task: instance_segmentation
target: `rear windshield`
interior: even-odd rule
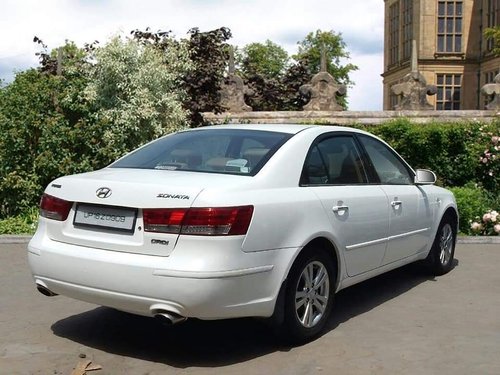
[[[285,133],[253,130],[235,129],[202,129],[198,130],[177,133],[161,138],[135,151],[112,164],[111,168],[132,168],[145,169],[178,170],[245,175],[254,176],[269,159],[292,135]]]

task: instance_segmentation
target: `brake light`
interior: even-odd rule
[[[216,236],[221,235],[242,235],[246,234],[253,214],[253,206],[242,206],[238,207],[204,208],[174,209],[143,209],[144,226],[144,230],[148,232],[156,232],[180,234]]]
[[[44,193],[42,196],[40,204],[40,215],[47,218],[59,221],[65,221],[74,202],[67,201]]]
[[[144,230],[147,232],[151,232],[172,233],[176,234],[180,233],[182,222],[187,210],[188,209],[143,209]]]

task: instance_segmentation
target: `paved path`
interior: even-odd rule
[[[83,355],[104,367],[88,375],[121,374],[334,374],[500,374],[500,245],[458,245],[456,253],[457,264],[450,274],[436,279],[425,278],[413,266],[400,269],[339,293],[328,332],[317,340],[301,347],[289,348],[278,345],[268,333],[265,325],[253,319],[207,322],[193,320],[171,328],[161,326],[153,319],[135,316],[62,297],[47,298],[35,291],[26,261],[25,244],[0,244],[0,374],[70,374]]]

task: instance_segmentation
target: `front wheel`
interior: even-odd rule
[[[428,256],[427,256],[426,261],[428,268],[434,275],[442,275],[448,273],[451,269],[453,265],[456,237],[456,227],[451,219],[445,216],[440,223],[436,236]]]
[[[285,335],[292,343],[302,343],[311,340],[320,334],[326,324],[332,308],[335,291],[336,271],[332,258],[325,249],[311,249],[306,251],[297,258],[289,274],[285,298],[284,323]]]

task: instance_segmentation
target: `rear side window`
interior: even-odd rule
[[[292,135],[285,133],[253,130],[235,129],[202,129],[193,131],[182,132],[164,137],[145,146],[128,155],[112,164],[111,168],[128,168],[190,171],[247,175],[255,175],[265,164],[269,159]]]
[[[306,185],[332,185],[361,184],[367,182],[366,174],[361,159],[360,154],[352,136],[334,136],[319,141],[314,144],[309,153],[304,166],[303,171],[301,184]]]

